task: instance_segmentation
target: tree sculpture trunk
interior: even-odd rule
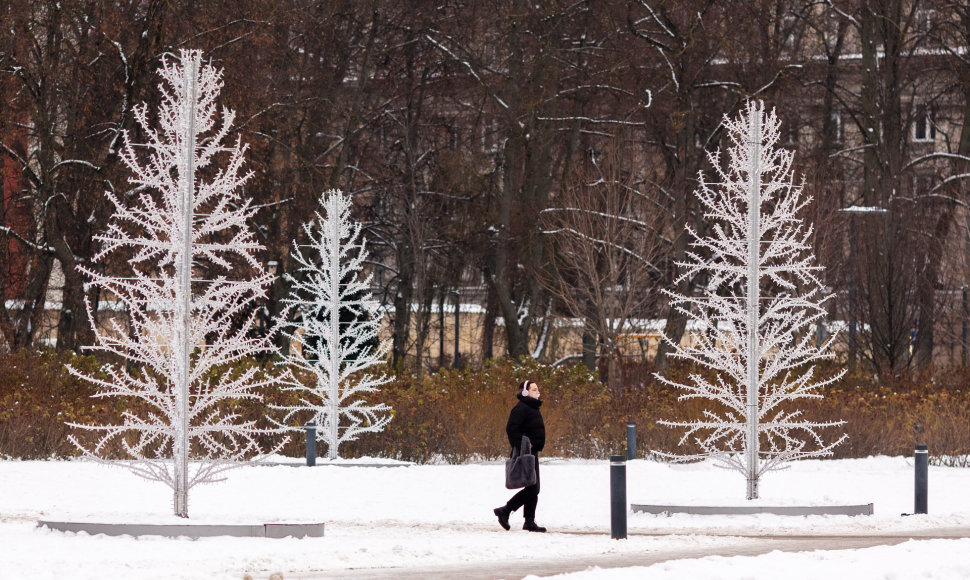
[[[759,374],[760,350],[758,326],[760,315],[760,247],[761,240],[760,225],[761,183],[761,141],[755,137],[748,142],[751,165],[749,174],[748,195],[748,241],[748,263],[746,300],[747,320],[747,410],[746,454],[747,474],[747,499],[758,499],[759,439],[758,435],[759,391],[760,378]],[[748,115],[749,136],[758,136],[762,135],[761,122],[762,111],[749,108]]]
[[[191,376],[191,349],[192,295],[191,291],[193,212],[195,180],[194,166],[196,133],[195,122],[197,98],[196,87],[200,55],[194,52],[191,58],[186,58],[183,63],[183,79],[182,94],[184,133],[183,153],[180,159],[179,184],[182,220],[180,247],[182,251],[177,272],[176,299],[180,322],[175,328],[172,353],[174,358],[175,393],[177,420],[177,434],[173,451],[175,462],[175,481],[174,494],[175,516],[188,517],[188,503],[189,407],[188,395]]]

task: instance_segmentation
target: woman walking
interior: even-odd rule
[[[536,525],[535,516],[540,486],[538,453],[544,448],[545,436],[544,423],[539,409],[541,405],[539,385],[526,379],[517,389],[517,397],[519,401],[511,411],[506,428],[508,439],[512,448],[519,448],[523,434],[528,437],[532,446],[532,451],[536,458],[536,483],[520,490],[503,506],[493,510],[501,526],[506,530],[510,529],[509,518],[512,512],[523,506],[525,521],[523,529],[532,532],[546,532],[546,528]]]

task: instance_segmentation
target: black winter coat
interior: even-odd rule
[[[545,432],[544,423],[539,408],[543,401],[526,396],[518,395],[519,403],[511,410],[506,429],[510,445],[514,448],[518,448],[521,444],[522,435],[529,436],[533,452],[539,452],[543,449],[545,441]]]

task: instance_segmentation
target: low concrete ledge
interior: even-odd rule
[[[312,466],[308,466],[305,461],[283,462],[268,462],[254,463],[255,466],[266,466],[277,467],[281,466],[288,467],[352,467],[375,468],[387,468],[410,467],[415,465],[411,463],[329,463],[324,460],[318,462]]]
[[[285,538],[324,537],[324,523],[292,524],[285,523],[271,524],[119,524],[84,522],[63,522],[40,520],[37,527],[46,527],[53,530],[67,532],[85,532],[92,535],[101,534],[113,536],[127,535],[134,536],[155,536],[196,538],[222,536],[246,537]]]
[[[769,514],[793,516],[822,515],[847,515],[851,516],[866,515],[874,515],[874,503],[858,505],[804,506],[689,506],[667,505],[649,505],[631,504],[633,513],[664,514],[668,515],[677,514],[705,515],[736,515]]]

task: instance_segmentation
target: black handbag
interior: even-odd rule
[[[536,457],[532,454],[531,447],[531,443],[528,437],[523,434],[520,447],[512,449],[510,458],[506,460],[505,470],[506,478],[506,488],[513,489],[527,487],[536,484],[537,480],[536,467]]]

